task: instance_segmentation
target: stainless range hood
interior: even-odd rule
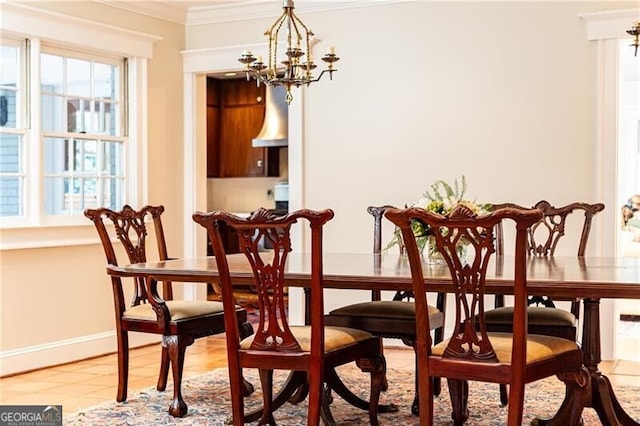
[[[257,136],[252,141],[252,147],[280,147],[288,145],[288,106],[285,100],[286,89],[281,86],[272,86],[268,85],[266,88],[265,111],[265,119],[261,130]]]

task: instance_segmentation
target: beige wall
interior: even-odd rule
[[[62,362],[115,350],[114,320],[110,282],[105,273],[105,261],[101,246],[95,245],[0,251],[0,351],[3,374],[18,369],[36,368],[42,364]],[[183,168],[182,164],[183,152],[182,60],[180,52],[184,47],[184,27],[91,2],[47,2],[40,5],[47,9],[163,37],[154,46],[154,54],[148,65],[148,113],[149,165],[144,165],[149,180],[148,203],[164,204],[167,210],[165,224],[170,255],[181,256],[183,249],[182,226]]]

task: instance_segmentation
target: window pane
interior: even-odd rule
[[[66,113],[64,99],[62,96],[46,95],[42,95],[42,129],[45,131],[49,131],[60,132],[67,131],[66,122]]]
[[[90,84],[91,72],[91,64],[89,61],[67,58],[67,66],[66,70],[67,74],[67,93],[74,95],[87,97],[91,96]]]
[[[69,140],[58,138],[45,138],[44,143],[44,150],[43,154],[44,166],[44,172],[47,174],[60,174],[69,170],[68,161],[68,148]]]
[[[121,208],[124,203],[124,179],[121,178],[117,179],[104,179],[102,188],[103,192],[102,202],[102,206],[116,210]]]
[[[105,142],[103,146],[104,147],[103,158],[103,167],[102,171],[104,175],[117,176],[124,176],[124,161],[123,156],[124,148],[122,142]]]
[[[95,124],[92,123],[98,120],[92,119],[91,108],[91,101],[83,99],[71,98],[67,100],[67,128],[69,132],[86,133],[95,133]]]
[[[20,173],[22,170],[22,161],[21,142],[22,138],[21,135],[4,134],[0,134],[0,173]]]
[[[22,209],[21,194],[23,193],[22,186],[23,179],[20,177],[14,177],[2,176],[0,179],[0,216],[18,216],[22,215]]]
[[[0,89],[0,127],[16,128],[17,106],[17,93],[15,90],[7,89]]]
[[[81,209],[83,210],[86,208],[94,208],[98,207],[97,202],[97,185],[98,179],[94,178],[83,179],[83,195],[81,199]]]
[[[22,135],[0,134],[0,173],[4,174],[0,179],[0,216],[18,216],[23,214],[22,206],[24,178],[20,175],[23,170],[22,159],[23,155],[22,150]]]
[[[93,140],[76,140],[75,163],[75,171],[95,174],[97,171],[97,141]]]
[[[117,67],[106,64],[94,63],[94,98],[111,99],[116,99],[117,95],[116,91],[117,85]]]
[[[46,54],[41,54],[41,91],[48,93],[64,93],[63,80],[63,57]]]
[[[118,127],[118,104],[109,102],[99,101],[96,104],[96,115],[98,122],[95,129],[98,134],[107,134],[113,136],[119,136]]]
[[[44,180],[44,206],[46,214],[55,215],[61,215],[69,212],[69,207],[73,200],[72,194],[69,189],[73,187],[73,184],[71,178],[53,177],[46,177]]]
[[[18,75],[18,48],[13,46],[0,46],[0,85],[17,87]]]

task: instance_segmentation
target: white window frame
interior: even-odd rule
[[[126,202],[137,207],[147,203],[148,185],[147,165],[148,160],[147,103],[147,64],[153,53],[153,46],[161,37],[44,10],[18,3],[2,3],[3,22],[0,32],[0,37],[31,39],[31,45],[45,43],[92,54],[127,57],[128,95],[127,99],[128,145],[126,149],[125,160],[127,186],[126,191]],[[26,208],[24,218],[0,218],[0,250],[63,246],[87,244],[95,241],[95,232],[92,225],[82,216],[43,217],[41,206],[42,202],[41,184],[37,182],[35,191],[31,190],[26,191]],[[25,161],[29,162],[28,168],[36,167],[37,173],[30,172],[28,179],[42,178],[40,154],[41,143],[34,143],[33,133],[39,128],[39,108],[31,108],[27,134],[28,150]],[[34,107],[40,103],[32,90],[30,102]],[[40,81],[29,81],[30,87],[39,87]],[[31,57],[32,64],[38,64],[38,58]],[[41,49],[31,49],[31,56]],[[39,76],[38,71],[30,74]]]

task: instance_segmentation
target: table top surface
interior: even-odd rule
[[[528,259],[527,274],[529,293],[560,297],[626,298],[640,299],[640,258],[608,257],[567,257],[557,256],[552,258],[534,257]],[[325,253],[323,257],[324,286],[328,288],[402,290],[411,288],[411,275],[407,258],[397,254],[385,254],[381,255],[346,253]],[[135,264],[123,266],[108,265],[108,273],[117,276],[132,276],[151,275],[158,279],[192,282],[212,282],[219,275],[214,257],[201,257]],[[493,256],[489,266],[486,281],[486,293],[510,294],[514,268],[514,258],[509,256]],[[304,253],[289,253],[286,268],[286,281],[288,285],[303,287],[307,285],[310,277],[311,264],[309,255]],[[451,283],[450,275],[446,265],[424,262],[423,269],[425,280],[434,291],[449,291]],[[232,278],[239,283],[253,281],[253,276],[244,254],[227,255]]]

